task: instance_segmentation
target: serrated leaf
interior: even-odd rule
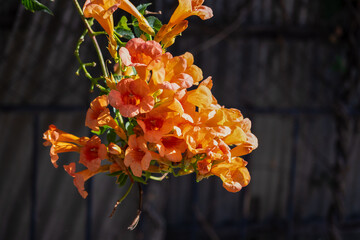
[[[47,7],[36,0],[21,0],[22,5],[28,10],[32,12],[39,11],[43,11],[51,15],[53,15],[52,11]]]
[[[116,28],[115,30],[118,35],[122,38],[124,38],[128,40],[133,39],[131,38],[135,38],[135,37],[134,33],[130,30],[128,30],[120,28]]]
[[[145,9],[146,11],[147,7],[151,5],[153,3],[147,3],[145,4],[141,4],[137,6],[137,10],[143,15],[145,14]]]
[[[146,18],[150,26],[157,32],[159,31],[163,24],[162,23],[159,19],[154,16],[150,16]]]

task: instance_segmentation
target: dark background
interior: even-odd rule
[[[253,123],[253,131],[259,140],[259,148],[246,158],[252,178],[250,185],[237,194],[229,193],[222,187],[220,179],[212,177],[199,183],[195,182],[194,176],[167,179],[160,183],[152,182],[144,187],[144,209],[139,226],[133,232],[126,229],[135,216],[139,199],[136,188],[119,208],[112,219],[108,217],[116,201],[127,189],[115,186],[113,177],[98,175],[86,185],[90,197],[83,200],[72,183],[72,178],[60,167],[56,170],[50,162],[49,149],[42,146],[42,134],[52,122],[63,130],[82,136],[90,134],[84,123],[88,103],[97,95],[89,92],[89,80],[75,75],[78,65],[73,52],[83,27],[70,0],[42,1],[53,10],[55,16],[25,11],[18,1],[2,0],[0,10],[0,230],[0,240],[17,239],[82,239],[86,240],[129,239],[247,239],[251,240],[274,239],[360,239],[360,185],[359,86],[360,0],[206,0],[205,4],[213,9],[214,17],[206,22],[191,16],[189,27],[169,50],[176,56],[190,50],[195,55],[195,64],[203,69],[204,77],[212,76],[214,81],[213,92],[220,104],[240,109]],[[160,17],[166,23],[177,4],[177,0],[154,0],[150,10],[164,12]],[[88,39],[80,50],[83,61],[96,61],[95,51]],[[77,154],[61,154],[59,164],[66,164],[79,158]]]

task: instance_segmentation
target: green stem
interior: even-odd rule
[[[108,34],[104,31],[101,31],[97,32],[93,32],[94,37],[95,36],[102,35],[106,35]]]
[[[86,19],[80,6],[77,0],[73,0],[73,2],[84,24],[92,41],[98,56],[99,60],[103,75],[106,77],[108,77],[108,73],[106,68],[103,56],[95,35],[94,32]]]
[[[92,90],[94,86],[95,86],[101,90],[106,92],[107,91],[106,88],[105,88],[99,84],[98,83],[99,80],[104,80],[104,77],[94,78],[91,75],[87,70],[86,67],[95,67],[96,65],[96,63],[95,62],[91,63],[83,63],[80,57],[80,52],[79,54],[81,44],[84,42],[84,38],[85,36],[88,32],[87,28],[82,34],[79,39],[76,46],[74,53],[80,65],[80,66],[76,74],[79,75],[80,70],[82,70],[87,78],[91,81],[92,85]]]
[[[119,199],[115,205],[114,208],[111,213],[109,217],[111,218],[115,212],[119,204],[127,197],[130,192],[132,188],[134,183],[132,182],[129,187],[127,191],[122,198]]]
[[[156,181],[161,181],[169,174],[167,173],[164,174],[160,177],[152,176],[152,174],[149,178]]]

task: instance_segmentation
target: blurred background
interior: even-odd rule
[[[360,137],[359,133],[360,7],[360,0],[206,0],[204,4],[214,9],[214,17],[206,22],[191,16],[189,27],[169,50],[176,56],[190,50],[195,55],[195,64],[203,69],[204,77],[212,76],[214,81],[213,93],[221,105],[240,109],[245,117],[249,117],[253,124],[252,130],[259,139],[259,148],[245,158],[252,178],[250,185],[236,194],[226,192],[219,178],[211,177],[196,184],[194,176],[176,178],[172,176],[162,182],[152,182],[144,187],[144,203],[140,223],[134,231],[127,230],[136,214],[139,199],[136,187],[118,208],[114,216],[109,218],[114,205],[127,189],[115,186],[115,178],[104,175],[97,176],[85,185],[90,195],[84,201],[73,186],[72,179],[61,166],[56,170],[50,162],[49,149],[42,146],[42,134],[52,122],[61,129],[79,136],[86,136],[90,134],[84,123],[88,104],[97,94],[89,92],[90,82],[82,76],[74,75],[79,65],[73,54],[76,43],[84,28],[70,0],[43,1],[54,12],[54,16],[25,11],[19,1],[2,0],[0,12],[0,240],[64,239],[91,240],[122,239],[126,240],[229,239],[263,240],[268,239],[360,239]],[[154,0],[149,10],[164,12],[158,17],[166,23],[177,4],[177,0]],[[84,62],[97,61],[91,42],[87,39],[80,49],[80,55]],[[61,154],[59,165],[79,159],[77,154]],[[132,1],[136,5],[146,1]],[[105,45],[106,39],[99,38]]]

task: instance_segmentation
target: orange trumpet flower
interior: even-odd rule
[[[168,24],[164,24],[156,35],[154,40],[160,42],[166,47],[172,45],[174,41],[174,38],[187,28],[187,22],[185,19],[193,15],[199,16],[203,20],[210,19],[213,15],[211,8],[202,5],[205,0],[179,0],[179,4],[169,20]]]
[[[115,133],[121,138],[125,140],[127,139],[126,135],[123,129],[121,128],[110,114],[110,110],[106,107],[109,105],[108,97],[107,95],[103,95],[94,99],[91,103],[86,115],[85,126],[87,126],[93,130],[98,131],[99,127],[107,125],[114,129]]]
[[[143,170],[147,170],[149,168],[151,160],[152,160],[152,155],[147,146],[146,141],[143,136],[137,137],[135,136],[137,135],[131,135],[129,138],[128,143],[129,145],[125,152],[124,164],[128,167],[130,166],[131,169],[133,174],[138,177],[141,177],[142,173]]]
[[[249,184],[250,180],[250,175],[248,169],[246,168],[247,162],[240,158],[236,157],[231,160],[231,163],[225,162],[223,162],[213,165],[210,172],[219,177],[220,177],[223,182],[223,187],[230,192],[237,192],[241,190],[241,189]]]
[[[119,110],[120,114],[125,117],[134,117],[141,113],[146,113],[152,110],[154,106],[154,98],[150,95],[150,91],[149,87],[145,81],[141,79],[134,79],[128,78],[126,79],[122,79],[117,85],[116,90],[111,90],[109,94],[109,99],[110,105]]]

